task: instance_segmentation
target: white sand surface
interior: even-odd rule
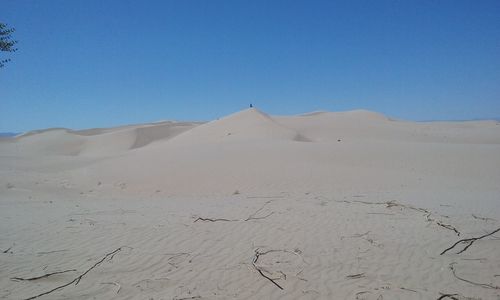
[[[26,299],[64,286],[37,299],[440,299],[500,299],[500,232],[477,240],[464,252],[458,253],[467,244],[461,244],[442,255],[443,251],[461,239],[482,236],[500,228],[500,122],[490,121],[416,123],[392,119],[370,111],[318,112],[296,116],[270,116],[256,109],[248,109],[208,123],[166,122],[87,130],[51,129],[30,132],[17,137],[0,139],[0,299]],[[33,280],[16,281],[67,270],[74,270]]]

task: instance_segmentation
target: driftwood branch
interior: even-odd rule
[[[265,252],[261,252],[257,251],[260,249],[256,249],[255,252],[254,259],[253,257],[252,263],[253,267],[257,270],[260,275],[268,280],[280,289],[283,290],[283,286],[282,288],[276,281],[269,277],[264,274],[261,268],[256,265],[257,262],[260,256],[269,253],[270,251]]]
[[[122,250],[122,247],[121,247],[105,255],[102,259],[97,262],[83,273],[69,282],[63,285],[57,287],[50,290],[34,296],[24,299],[26,300],[30,300],[38,298],[56,291],[64,288],[73,284],[77,285],[83,277],[100,264],[108,258],[109,258],[110,261],[114,256],[117,253]]]
[[[54,272],[45,274],[41,276],[34,277],[28,278],[14,277],[10,278],[11,280],[16,281],[32,281],[40,279],[49,277],[53,275],[61,274],[69,272],[73,272],[78,271],[75,269],[70,269],[72,270],[67,270]]]
[[[496,286],[489,284],[473,282],[474,281],[469,280],[459,276],[456,274],[456,270],[454,266],[457,263],[451,263],[449,267],[453,274],[455,278],[473,285],[479,286],[485,288],[492,289],[496,289],[496,290],[500,289],[500,286]]]
[[[446,253],[448,251],[452,249],[456,246],[461,243],[468,244],[460,251],[456,253],[459,254],[465,251],[476,241],[481,239],[492,235],[500,231],[500,228],[497,229],[487,234],[482,235],[482,236],[465,239],[462,239],[458,241],[451,246],[440,253],[440,255],[442,255]]]

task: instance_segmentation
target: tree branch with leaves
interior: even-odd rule
[[[12,39],[12,34],[15,30],[14,28],[10,28],[6,25],[8,24],[2,23],[0,21],[0,51],[3,52],[13,52],[17,51],[17,48],[15,48],[15,43],[16,45],[17,41]],[[9,62],[11,60],[8,58],[6,59],[0,59],[0,68],[4,67],[5,63]]]

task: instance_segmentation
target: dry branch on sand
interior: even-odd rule
[[[366,231],[368,232],[356,234],[348,236],[341,236],[340,240],[341,239],[342,240],[346,238],[360,238],[368,235],[371,231]]]
[[[441,295],[437,300],[447,299],[448,298],[454,300],[459,300],[459,298],[456,298],[460,295],[458,294],[446,294],[440,293]]]
[[[101,259],[84,272],[82,274],[75,278],[71,281],[63,285],[57,287],[50,290],[34,296],[24,299],[25,300],[32,300],[51,293],[64,288],[68,286],[73,284],[78,285],[82,278],[86,275],[93,269],[103,262],[104,262],[108,257],[110,261],[118,252],[122,250],[123,247],[120,247],[109,253],[108,253]]]
[[[262,217],[256,217],[257,214],[262,211],[265,207],[266,206],[274,200],[270,200],[266,202],[260,207],[260,208],[250,215],[244,220],[242,221],[247,221],[251,220],[262,219],[266,218],[273,214],[275,212],[272,212]]]
[[[252,263],[253,267],[257,270],[260,275],[265,278],[271,282],[276,286],[282,290],[284,289],[276,281],[276,280],[264,274],[264,272],[271,274],[270,272],[261,267],[258,266],[257,263],[260,257],[266,255],[270,253],[274,253],[278,252],[287,253],[295,255],[301,259],[304,264],[308,264],[306,260],[302,257],[301,252],[298,248],[294,249],[293,251],[284,249],[277,249],[269,250],[262,252],[259,251],[259,247],[253,251],[255,254],[253,258]],[[282,275],[280,277],[286,280],[287,276],[284,272],[280,271],[276,272]],[[308,280],[298,277],[303,270],[300,270],[296,275],[297,278],[304,281]]]
[[[366,273],[357,273],[359,274],[355,274],[346,276],[346,279],[358,279],[366,276],[364,274]]]
[[[456,253],[458,254],[462,253],[465,251],[476,241],[481,239],[492,235],[500,231],[500,228],[497,229],[487,234],[477,237],[470,238],[466,239],[462,239],[458,241],[448,248],[442,251],[440,254],[441,255],[445,254],[447,252],[452,249],[456,246],[461,243],[469,243],[460,251]]]
[[[119,293],[121,289],[121,285],[115,282],[104,282],[100,284],[113,285],[117,287],[116,294],[118,294]]]
[[[37,252],[37,255],[45,255],[55,253],[61,252],[65,252],[69,250],[63,249],[61,250],[45,251],[41,252]]]
[[[271,250],[264,252],[259,252],[259,249],[256,249],[255,252],[254,259],[253,257],[252,263],[253,267],[257,270],[260,275],[265,278],[271,282],[280,289],[283,290],[283,287],[282,287],[274,280],[263,273],[263,269],[257,266],[256,264],[260,256],[273,252],[273,250]]]
[[[495,219],[484,217],[482,217],[472,214],[472,217],[476,219],[482,220],[487,222],[488,221],[496,221]]]
[[[32,281],[40,279],[49,277],[53,275],[62,274],[64,273],[78,271],[75,269],[69,269],[71,270],[58,271],[50,273],[45,274],[41,276],[32,277],[28,278],[14,277],[10,278],[11,280],[16,281]]]
[[[446,228],[446,229],[454,231],[457,235],[458,236],[460,236],[461,233],[453,226],[448,224],[443,223],[439,221],[436,221],[436,224],[439,226]]]
[[[227,222],[231,222],[240,221],[237,219],[233,219],[233,220],[221,218],[206,218],[198,217],[194,222],[194,223],[198,221],[203,221],[216,222],[223,221]]]
[[[455,227],[451,226],[453,225],[446,224],[440,221],[436,221],[435,219],[431,218],[432,212],[427,209],[399,203],[394,200],[382,202],[372,202],[357,200],[351,201],[344,201],[342,202],[354,203],[358,203],[370,205],[385,205],[388,209],[396,207],[412,210],[425,214],[426,220],[429,222],[434,222],[438,225],[442,227],[455,232],[459,237],[460,233]],[[448,218],[448,216],[440,215],[441,217]],[[377,214],[383,214],[382,212]]]
[[[411,292],[418,293],[418,291],[411,289],[403,287],[400,287],[401,290],[410,291]]]
[[[265,206],[272,202],[274,200],[270,200],[266,202],[263,205],[253,213],[249,215],[246,219],[235,219],[215,218],[207,218],[199,217],[195,219],[194,223],[198,221],[219,222],[219,221],[228,222],[233,222],[244,221],[244,222],[252,220],[257,220],[264,219],[274,214],[274,212],[271,212],[266,215],[259,217],[255,216],[259,213],[265,208]]]
[[[285,198],[285,196],[248,196],[247,199],[258,199],[273,198]]]
[[[195,299],[199,299],[202,297],[200,296],[190,296],[188,297],[179,298],[175,297],[174,296],[173,300],[188,300]]]
[[[12,245],[12,246],[5,250],[1,250],[1,252],[5,254],[10,253],[12,253],[12,251],[10,251],[13,247],[15,245]]]
[[[457,293],[451,294],[444,293],[440,293],[441,296],[436,300],[450,299],[453,300],[479,300],[482,298],[468,297],[467,297]]]
[[[485,288],[492,289],[496,289],[496,290],[500,289],[500,286],[496,286],[489,284],[473,282],[473,281],[466,279],[457,275],[456,272],[455,265],[456,263],[454,262],[450,264],[449,267],[453,274],[455,278],[473,285],[479,286]]]

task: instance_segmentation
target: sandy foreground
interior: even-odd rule
[[[297,116],[269,116],[255,109],[249,109],[208,123],[163,122],[106,129],[81,130],[52,129],[29,132],[17,138],[0,138],[0,298],[7,299],[500,299],[500,232],[495,232],[500,226],[500,122],[492,121],[416,123],[396,120],[368,111],[320,112]],[[480,238],[459,244],[443,253],[460,239]]]

